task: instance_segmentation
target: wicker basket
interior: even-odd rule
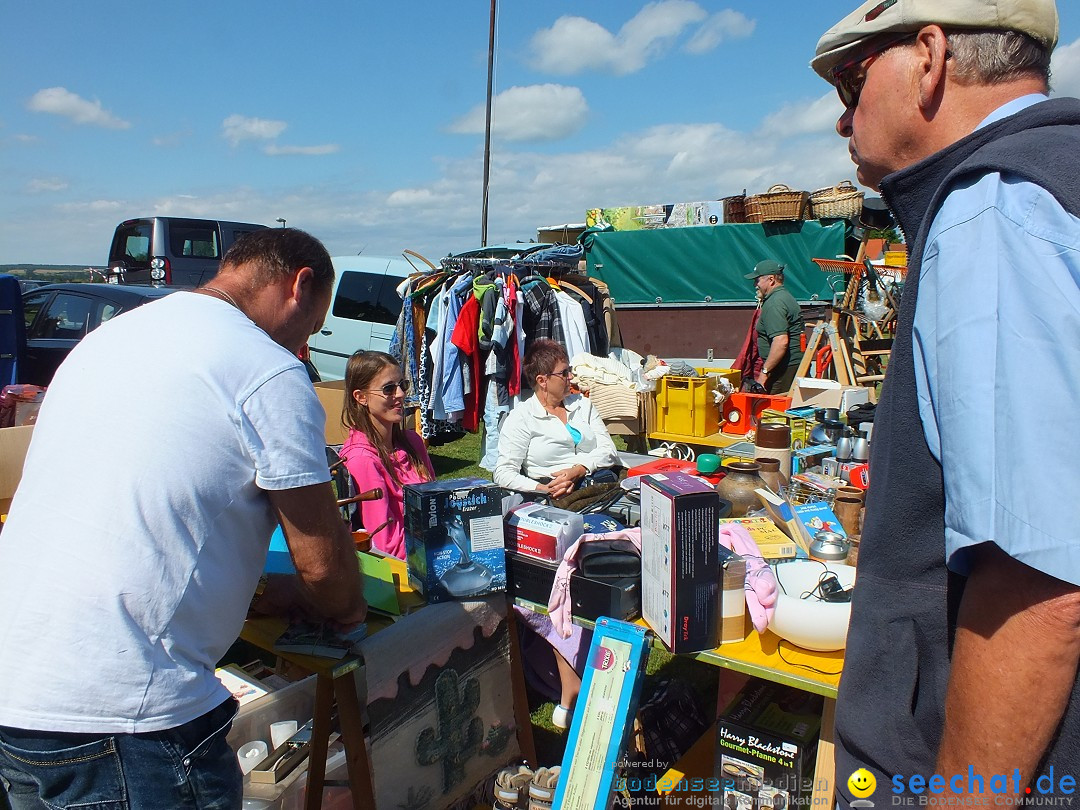
[[[723,205],[723,219],[724,223],[747,223],[745,206],[746,196],[745,191],[741,194],[723,198],[721,201]]]
[[[762,209],[759,196],[750,195],[746,197],[744,202],[745,222],[750,223],[760,223],[763,221],[762,216]]]
[[[836,218],[852,218],[861,214],[864,195],[862,191],[857,190],[850,181],[845,180],[833,187],[820,189],[814,192],[810,197],[811,216],[815,219]]]
[[[760,208],[760,222],[799,220],[803,219],[809,196],[808,192],[791,190],[787,185],[778,184],[769,188],[766,193],[747,197],[748,221],[754,221],[749,219],[749,212],[752,201],[756,202]]]

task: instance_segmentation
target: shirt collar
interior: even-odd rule
[[[990,124],[1018,113],[1038,103],[1048,100],[1048,96],[1040,93],[1033,93],[1024,95],[1005,103],[990,113],[975,129],[980,129]]]

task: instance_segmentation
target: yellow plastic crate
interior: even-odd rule
[[[742,380],[742,372],[736,369],[715,367],[695,367],[695,369],[700,375],[726,378],[737,391],[740,388]]]
[[[707,377],[687,377],[667,375],[658,380],[656,395],[656,432],[699,437],[719,432],[719,410],[713,399],[712,392],[715,388],[715,381]]]

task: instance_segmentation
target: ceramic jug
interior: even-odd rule
[[[730,517],[744,517],[748,511],[760,507],[760,501],[755,493],[756,489],[763,487],[765,483],[760,474],[760,465],[754,462],[734,462],[723,467],[726,474],[723,480],[716,486],[716,490],[722,499],[729,501],[732,505]]]

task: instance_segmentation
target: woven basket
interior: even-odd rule
[[[810,193],[803,191],[793,191],[787,186],[780,183],[769,188],[766,193],[747,197],[748,221],[756,221],[750,220],[749,212],[753,200],[760,208],[760,222],[798,220],[803,219],[808,199]]]
[[[747,222],[745,205],[746,199],[745,191],[741,194],[723,198],[721,201],[723,205],[723,220],[725,224],[732,223],[743,223]]]
[[[744,206],[745,218],[745,222],[750,223],[762,223],[762,208],[760,203],[759,196],[754,196],[746,196]]]
[[[812,219],[839,218],[852,218],[861,214],[864,195],[862,191],[857,190],[850,181],[845,180],[833,187],[820,189],[810,194],[810,205]]]

